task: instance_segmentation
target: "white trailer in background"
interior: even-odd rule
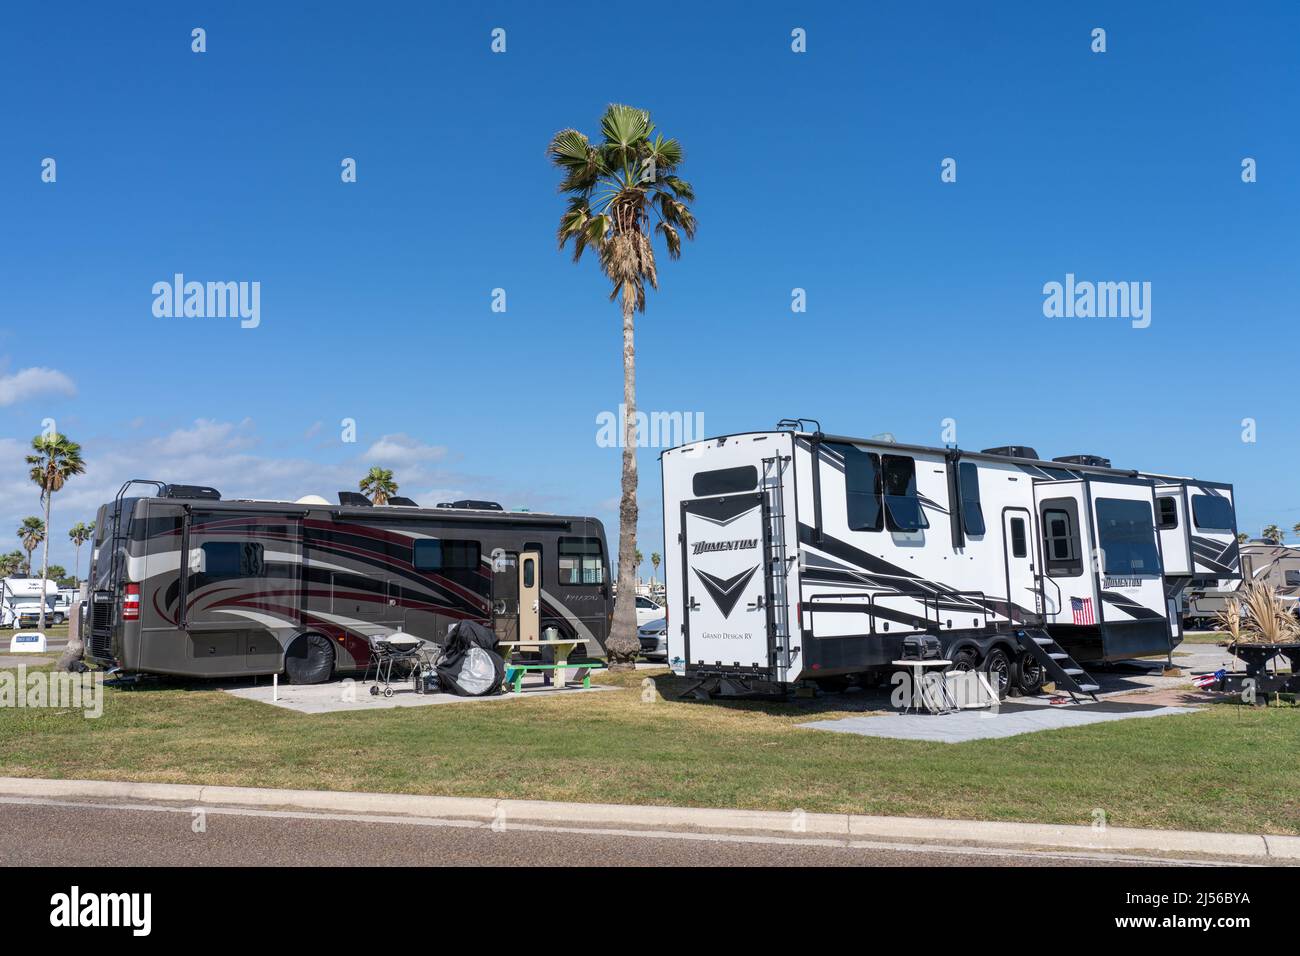
[[[708,682],[710,689],[772,690],[804,680],[889,672],[909,636],[933,635],[958,669],[983,669],[1004,693],[1014,685],[1029,692],[1048,679],[1072,693],[1092,693],[1097,686],[1078,663],[1168,655],[1182,638],[1171,592],[1211,559],[1186,529],[1179,540],[1156,532],[1158,488],[1179,488],[1186,507],[1189,487],[1212,489],[1231,514],[1231,487],[1111,468],[1106,460],[1080,455],[1047,462],[1020,446],[973,452],[827,434],[800,421],[784,421],[776,430],[724,436],[679,446],[662,453],[669,663],[675,672]],[[1236,567],[1235,521],[1228,548],[1214,551],[1215,572]]]
[[[57,582],[51,580],[45,581],[42,589],[42,579],[11,577],[0,580],[0,627],[11,628],[20,626],[20,622],[27,622],[39,619],[40,597],[43,589],[45,594],[47,624],[61,624],[67,619],[67,612],[59,607]]]

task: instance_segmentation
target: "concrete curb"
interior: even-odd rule
[[[696,832],[740,831],[792,837],[829,836],[845,839],[880,839],[1104,851],[1139,851],[1300,860],[1300,837],[1124,828],[1095,829],[1082,826],[793,812],[573,803],[375,793],[274,789],[81,780],[0,777],[0,796],[43,798],[85,798],[178,802],[183,804],[293,809],[459,819],[654,828],[681,828]]]

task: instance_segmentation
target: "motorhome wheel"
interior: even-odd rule
[[[290,684],[315,684],[327,682],[332,675],[334,667],[334,651],[331,641],[321,634],[309,633],[298,637],[290,645],[285,654],[284,667]]]
[[[996,688],[999,699],[1005,698],[1011,682],[1011,662],[1005,651],[996,647],[990,650],[985,658],[983,668],[991,684]]]

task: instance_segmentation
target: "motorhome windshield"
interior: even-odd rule
[[[1105,573],[1118,575],[1157,574],[1161,572],[1161,563],[1156,543],[1151,505],[1145,501],[1105,498],[1098,498],[1096,504],[1099,544],[1103,553]]]

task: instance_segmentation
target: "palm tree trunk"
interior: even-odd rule
[[[52,501],[52,494],[47,488],[44,497],[44,509],[45,531],[43,542],[43,549],[42,584],[39,599],[39,612],[38,629],[44,631],[46,624],[46,594],[48,574],[48,557],[50,533],[50,517]]]
[[[74,579],[74,587],[79,593],[79,586],[80,582],[79,575],[79,555],[81,544],[79,540],[75,542],[75,556]]]
[[[624,408],[625,412],[622,461],[621,496],[619,514],[618,593],[615,605],[612,629],[606,648],[612,668],[631,668],[640,649],[636,633],[636,616],[635,557],[638,510],[636,496],[637,485],[634,321],[635,291],[625,284],[622,291],[623,325]]]

